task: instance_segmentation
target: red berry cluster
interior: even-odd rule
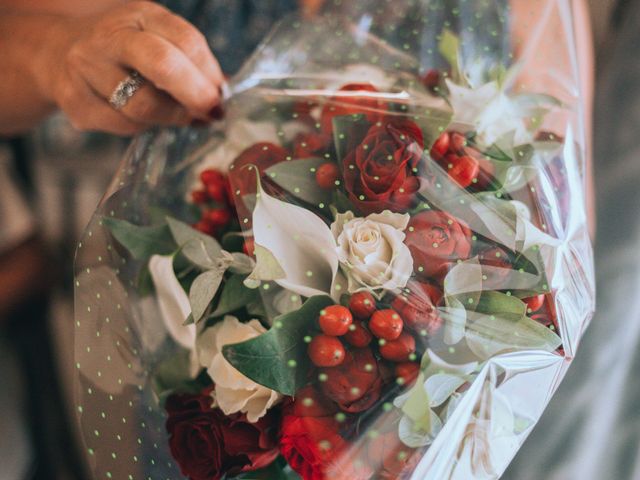
[[[487,188],[493,176],[495,170],[493,164],[488,160],[478,151],[468,146],[465,136],[457,132],[443,132],[434,144],[431,150],[431,156],[440,166],[446,170],[451,178],[458,183],[461,187],[466,188],[474,184],[479,188]]]
[[[214,169],[206,169],[199,175],[203,186],[201,189],[195,190],[191,193],[193,203],[201,207],[201,219],[192,227],[206,234],[213,236],[229,225],[233,218],[234,211],[229,181],[227,176],[219,171]]]
[[[323,368],[338,367],[344,362],[347,348],[358,349],[369,347],[373,349],[372,341],[374,337],[378,339],[376,350],[381,358],[394,364],[396,376],[402,379],[404,383],[409,383],[415,379],[419,370],[419,364],[415,361],[416,341],[412,334],[405,330],[405,323],[399,313],[392,309],[378,309],[374,298],[369,292],[358,292],[351,296],[348,308],[341,305],[332,305],[321,311],[318,321],[322,333],[311,339],[308,348],[308,355],[315,366]]]

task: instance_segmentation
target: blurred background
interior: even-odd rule
[[[62,114],[56,114],[33,132],[23,137],[0,140],[0,480],[57,479],[87,479],[73,420],[73,387],[70,383],[73,366],[73,257],[77,242],[110,181],[127,146],[128,140],[105,135],[80,133],[72,128]],[[613,134],[600,134],[598,129],[607,130],[607,121],[617,121],[623,130],[621,144],[628,145],[640,123],[640,62],[637,56],[640,45],[640,0],[592,0],[591,5],[597,55],[597,78],[595,167],[598,196],[606,199],[606,191],[617,188],[609,173],[611,165],[628,167],[615,169],[618,175],[640,179],[639,162],[630,158],[637,148],[612,148],[608,141]],[[269,29],[274,20],[292,5],[264,6],[272,2],[242,1],[228,3],[251,9],[251,15],[239,15],[247,21],[242,30],[252,33],[244,51],[227,50],[227,58],[220,58],[228,73],[233,73],[240,61]],[[540,453],[539,447],[526,445],[508,477],[513,478],[551,478],[544,474],[540,462],[531,467],[532,459],[542,458],[556,464],[563,464],[561,449]],[[196,18],[213,20],[199,26],[208,32],[211,44],[218,47],[234,40],[227,31],[229,10],[222,9]],[[212,2],[177,2],[184,13],[192,14]],[[550,431],[543,420],[541,429],[535,431],[531,442],[538,444],[547,440],[539,437]],[[606,479],[638,478],[631,468],[623,474]],[[631,208],[638,195],[627,197],[627,204],[609,208]],[[618,111],[611,107],[616,102],[627,105]],[[595,436],[593,442],[605,441],[606,437]],[[606,315],[601,314],[597,321],[608,322]],[[568,475],[557,479],[585,478]],[[621,97],[620,87],[625,90],[625,97]],[[625,215],[618,210],[617,218]]]

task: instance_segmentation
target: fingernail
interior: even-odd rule
[[[224,116],[224,110],[221,105],[216,105],[209,113],[209,117],[214,120],[221,120]]]

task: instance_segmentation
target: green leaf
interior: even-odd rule
[[[192,316],[195,323],[199,322],[216,294],[223,278],[223,271],[217,270],[210,270],[199,275],[192,283],[189,293],[189,299],[192,311]]]
[[[191,262],[195,265],[203,269],[212,269],[218,266],[218,260],[222,257],[223,251],[221,247],[215,239],[194,229],[185,223],[167,216],[166,220],[171,232],[183,255]]]
[[[238,310],[259,299],[259,290],[247,288],[244,284],[245,275],[234,274],[225,281],[220,298],[218,302],[216,310],[211,315],[211,317],[218,317]]]
[[[506,319],[510,319],[517,321],[526,316],[527,306],[522,300],[514,296],[495,291],[486,291],[482,293],[479,301],[474,310],[477,312],[489,315],[499,316]]]
[[[417,428],[423,431],[430,431],[431,427],[431,419],[430,400],[425,386],[424,375],[420,374],[409,394],[406,401],[402,407],[402,411],[406,416],[412,420]]]
[[[243,473],[233,477],[234,480],[300,480],[300,477],[293,471],[291,469],[283,458],[279,457],[277,460],[267,467],[256,471]]]
[[[307,345],[303,338],[316,330],[315,324],[321,310],[334,303],[330,297],[322,296],[317,296],[309,299],[299,310],[277,317],[272,328],[266,333],[258,337],[242,343],[224,346],[223,351],[224,357],[240,372],[257,383],[286,395],[292,396],[303,386],[307,383],[310,363],[307,353]]]
[[[464,78],[461,71],[460,56],[460,42],[459,37],[450,30],[445,28],[442,33],[438,47],[438,49],[443,58],[448,62],[451,67],[452,72],[451,76],[456,83],[460,83]]]
[[[137,260],[146,260],[153,255],[167,255],[175,251],[176,246],[172,239],[171,233],[166,225],[150,226],[138,226],[124,220],[109,217],[105,217],[102,221],[114,237],[123,247],[127,249],[133,258]]]
[[[170,356],[156,366],[152,373],[152,387],[154,391],[162,401],[169,395],[176,392],[185,393],[197,393],[201,392],[204,386],[204,377],[194,379],[191,375],[191,360],[189,351],[182,349],[176,354]]]
[[[480,315],[478,318],[468,324],[466,334],[466,341],[470,349],[481,359],[486,359],[501,353],[512,351],[533,350],[541,350],[553,352],[563,343],[559,336],[543,325],[525,316],[517,321],[496,315]]]
[[[321,188],[316,181],[316,171],[319,166],[327,163],[327,160],[322,158],[310,158],[277,163],[265,171],[271,181],[272,181],[294,196],[304,201],[317,207],[321,204],[328,206],[332,197],[332,189],[329,190]]]

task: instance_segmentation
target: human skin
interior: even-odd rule
[[[219,88],[223,81],[223,75],[204,38],[193,26],[160,6],[147,1],[97,0],[90,2],[78,0],[0,0],[0,63],[5,73],[0,76],[0,135],[10,135],[27,131],[55,109],[62,109],[76,127],[82,130],[96,130],[125,135],[137,133],[153,125],[185,125],[195,121],[208,121],[220,101]],[[587,140],[587,188],[590,213],[594,211],[591,172],[592,104],[594,85],[594,59],[592,34],[587,0],[571,0],[581,82],[580,89]],[[151,83],[140,90],[121,111],[115,111],[106,101],[118,84],[132,69],[140,72]],[[516,18],[528,18],[528,23],[534,23],[543,9],[532,9],[530,0],[510,0]],[[325,0],[300,0],[305,15],[312,16],[320,10]],[[526,22],[516,23],[513,27],[514,45],[521,44],[529,33]],[[544,40],[553,50],[553,37]],[[590,227],[593,232],[595,221],[591,218]]]

